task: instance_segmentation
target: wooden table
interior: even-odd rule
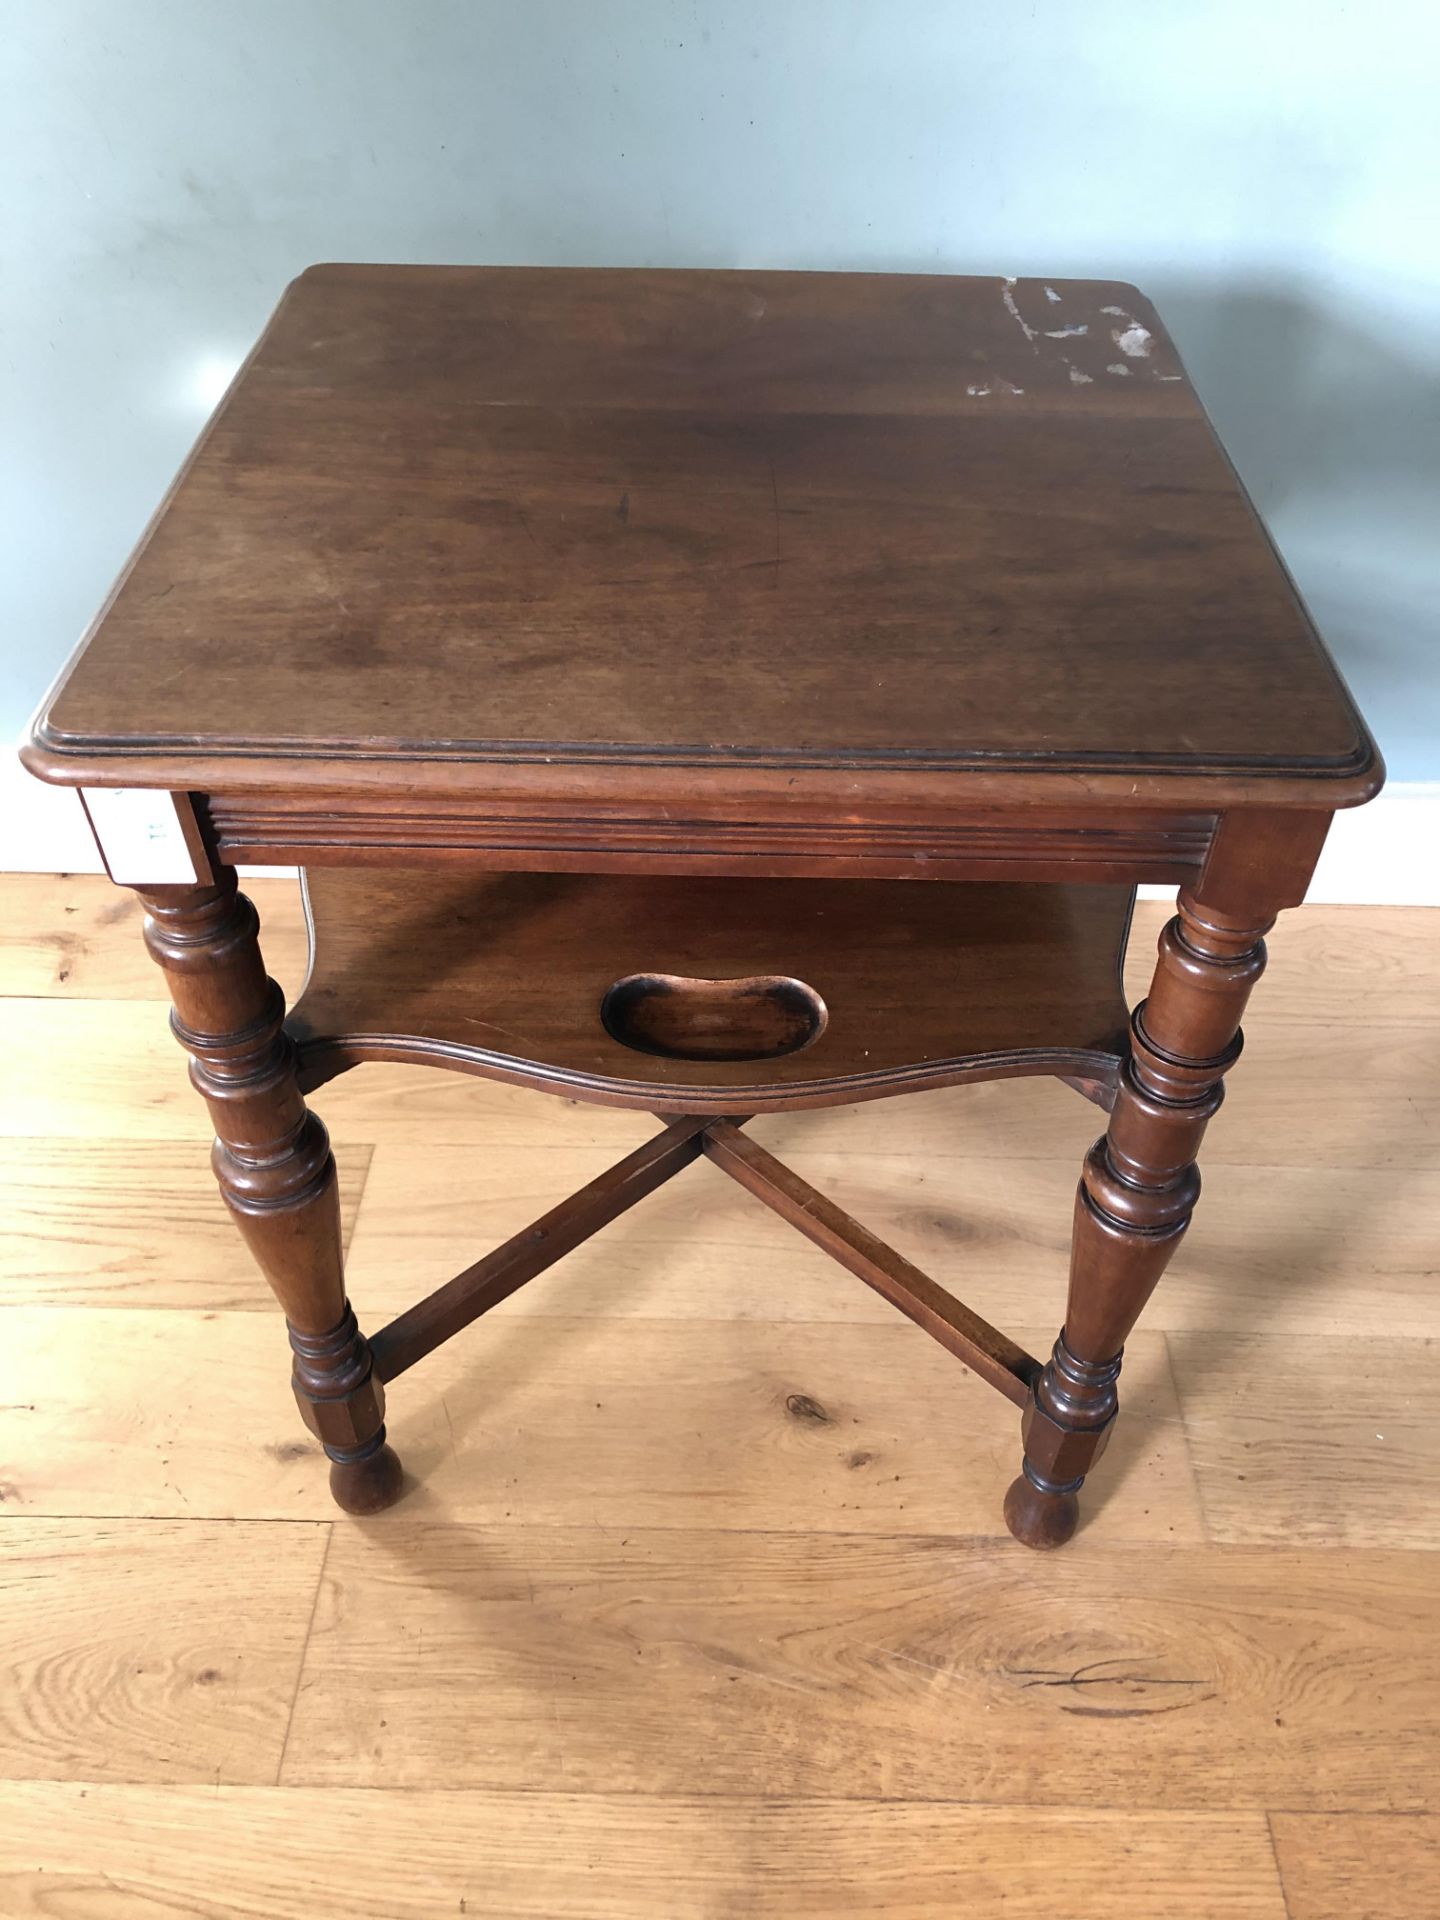
[[[24,758],[39,777],[81,787],[112,878],[140,890],[194,1081],[213,1113],[220,1188],[288,1318],[300,1411],[329,1454],[338,1503],[368,1513],[403,1491],[383,1421],[383,1384],[703,1154],[1023,1407],[1024,1460],[1004,1513],[1026,1545],[1057,1545],[1075,1530],[1078,1488],[1113,1426],[1123,1343],[1186,1229],[1199,1189],[1195,1154],[1241,1044],[1239,1021],[1277,911],[1301,902],[1333,811],[1369,799],[1383,777],[1374,747],[1217,442],[1151,305],[1126,284],[899,276],[318,266],[293,283],[40,720]],[[751,1115],[1023,1073],[1059,1075],[1110,1112],[1080,1178],[1065,1325],[1043,1366],[784,1167],[744,1130]],[[333,1156],[306,1094],[340,1072],[377,1059],[417,1061],[661,1115],[663,1128],[619,1165],[366,1340],[345,1297]],[[234,872],[238,862],[307,869],[313,973],[288,1020]],[[1127,1019],[1118,980],[1134,886],[1179,887],[1148,998]]]

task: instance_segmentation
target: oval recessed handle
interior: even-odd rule
[[[784,976],[752,976],[724,981],[645,972],[624,977],[608,988],[601,1005],[601,1020],[613,1039],[634,1051],[672,1059],[703,1061],[746,1061],[783,1057],[810,1045],[824,1029],[829,1014],[820,995],[802,981]]]

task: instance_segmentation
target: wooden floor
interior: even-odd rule
[[[1440,1890],[1440,913],[1310,909],[1280,927],[1228,1103],[1210,1131],[1201,1215],[1126,1357],[1126,1412],[1072,1547],[1045,1558],[1012,1545],[998,1512],[1019,1455],[1014,1409],[703,1162],[395,1385],[391,1435],[422,1486],[376,1521],[338,1518],[288,1392],[284,1331],[212,1191],[204,1113],[189,1089],[129,897],[100,880],[0,879],[0,1300],[0,1914],[7,1916],[538,1916],[1075,1920],[1433,1920]],[[983,1312],[1043,1351],[1060,1319],[1071,1191],[1097,1115],[1058,1083],[1021,1082],[755,1122],[754,1133]],[[357,1310],[374,1327],[644,1138],[649,1122],[424,1070],[366,1067],[317,1097],[338,1146]],[[294,887],[257,884],[271,967],[293,993],[305,963]],[[1133,969],[1143,978],[1162,910],[1142,908]]]

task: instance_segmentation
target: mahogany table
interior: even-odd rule
[[[1146,299],[1120,283],[863,275],[337,266],[314,267],[291,286],[40,720],[24,758],[40,778],[80,786],[112,878],[140,891],[195,1085],[211,1107],[221,1191],[288,1319],[299,1409],[329,1455],[334,1498],[352,1513],[378,1510],[403,1490],[383,1421],[383,1385],[702,1154],[897,1306],[1023,1410],[1024,1464],[1004,1503],[1010,1530],[1029,1546],[1057,1545],[1075,1530],[1078,1488],[1112,1430],[1123,1343],[1186,1229],[1199,1190],[1195,1154],[1241,1044],[1239,1022],[1276,912],[1301,902],[1332,813],[1378,790],[1380,761]],[[744,1130],[751,1115],[1027,1073],[1061,1076],[1110,1113],[1080,1177],[1065,1325],[1042,1365],[788,1170]],[[308,1092],[370,1060],[410,1060],[661,1115],[663,1128],[606,1174],[367,1339],[345,1298],[334,1160]],[[313,971],[291,1016],[265,971],[237,862],[307,870]],[[1134,886],[1179,888],[1148,997],[1127,1020],[1118,980]]]

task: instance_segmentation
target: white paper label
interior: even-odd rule
[[[110,875],[117,882],[131,885],[194,883],[198,878],[171,793],[161,790],[106,789],[82,789],[83,799]]]

